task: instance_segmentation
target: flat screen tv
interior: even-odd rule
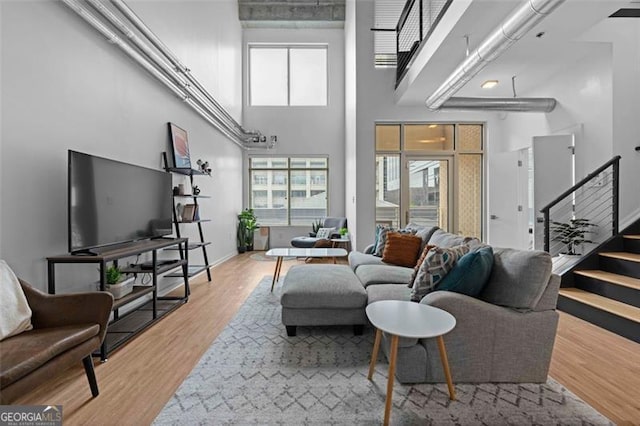
[[[172,181],[170,173],[69,150],[68,155],[68,240],[70,253],[98,253],[98,249],[117,244],[164,236],[172,233]]]

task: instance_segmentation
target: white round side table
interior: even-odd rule
[[[427,305],[413,302],[392,300],[373,302],[366,309],[366,313],[369,320],[376,328],[376,335],[367,379],[372,379],[379,350],[382,332],[386,332],[391,335],[390,357],[384,420],[384,426],[388,425],[389,421],[396,364],[398,341],[399,337],[420,338],[437,338],[438,346],[451,400],[455,400],[455,393],[450,372],[444,341],[442,336],[452,330],[456,324],[455,318],[449,313],[441,309]]]

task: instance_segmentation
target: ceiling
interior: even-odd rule
[[[567,66],[604,47],[602,43],[581,41],[580,36],[621,7],[638,7],[638,3],[632,3],[628,1],[567,0],[501,56],[490,63],[453,96],[513,97],[511,80],[515,76],[517,96],[526,96],[551,76],[562,71]],[[406,76],[396,92],[396,101],[402,105],[424,105],[425,101],[460,63],[466,56],[465,34],[469,36],[469,48],[472,52],[485,37],[501,23],[522,2],[513,0],[472,0],[466,10],[459,12],[459,17],[444,17],[441,24],[447,19],[457,19],[438,47],[422,48],[414,62],[426,63],[420,71],[411,70],[413,75]],[[494,89],[481,89],[480,84],[489,79],[500,81]],[[543,31],[542,37],[535,36]]]

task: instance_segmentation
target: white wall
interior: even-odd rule
[[[496,131],[496,114],[481,112],[430,112],[423,105],[410,107],[394,105],[395,69],[376,69],[373,64],[373,32],[369,29],[374,26],[374,3],[366,0],[356,0],[357,106],[357,143],[356,166],[348,171],[347,180],[357,181],[356,199],[357,203],[357,224],[356,229],[349,225],[356,240],[356,247],[361,250],[373,241],[375,225],[375,142],[374,133],[376,121],[431,121],[435,122],[472,121],[486,123],[487,144],[485,151],[488,158],[492,150],[498,149],[500,145],[499,135]],[[491,173],[489,169],[488,179],[490,184]],[[425,93],[425,99],[429,95]]]
[[[328,47],[328,106],[320,107],[283,107],[249,106],[246,89],[244,96],[244,120],[246,127],[260,129],[266,136],[277,135],[277,143],[274,149],[267,151],[255,151],[248,154],[289,155],[326,155],[329,159],[328,203],[329,207],[328,216],[345,216],[345,66],[344,30],[340,29],[244,29],[244,52],[246,65],[247,44],[252,42],[273,43],[326,43]],[[271,227],[270,238],[270,247],[289,246],[292,236],[306,235],[311,229],[311,223],[307,226],[287,226]],[[247,72],[245,64],[245,82]]]
[[[568,65],[563,71],[552,77],[535,91],[530,93],[523,93],[522,96],[541,97],[555,97],[558,103],[554,111],[546,114],[508,113],[502,123],[503,137],[506,152],[530,147],[534,136],[544,136],[566,132],[570,133],[575,126],[582,126],[582,131],[576,141],[576,175],[577,181],[612,157],[612,89],[611,46],[603,43],[592,44],[592,52],[578,62]],[[558,195],[563,191],[569,188],[558,188]]]
[[[188,131],[192,159],[203,158],[212,164],[214,176],[196,178],[203,193],[213,197],[202,204],[202,215],[214,219],[204,229],[206,237],[214,242],[209,247],[209,261],[217,262],[235,253],[235,215],[242,205],[242,151],[223,136],[60,2],[40,1],[0,2],[2,34],[2,134],[0,227],[2,234],[2,254],[18,275],[44,290],[46,283],[46,257],[67,252],[66,198],[67,150],[72,149],[153,168],[161,168],[160,153],[168,148],[166,122],[171,121]],[[212,2],[130,1],[131,6],[226,107],[238,117],[241,110],[241,30],[237,17],[237,5],[234,0]],[[82,268],[76,265],[59,267],[58,283],[61,291],[87,288],[97,275],[93,267]],[[193,260],[199,261],[199,255],[192,251]],[[193,229],[186,234],[191,237],[197,236]]]
[[[624,19],[616,18],[603,21],[585,34],[581,39],[591,43],[591,53],[579,62],[568,64],[566,68],[532,93],[523,93],[522,96],[553,96],[560,102],[554,112],[542,115],[511,114],[503,122],[503,137],[506,151],[531,146],[531,137],[561,133],[565,130],[581,126],[583,130],[576,141],[576,178],[580,179],[616,155],[621,155],[620,172],[620,224],[622,229],[640,215],[640,201],[637,190],[637,183],[640,178],[640,154],[633,149],[640,144],[640,88],[637,83],[640,75],[640,22],[636,19]]]

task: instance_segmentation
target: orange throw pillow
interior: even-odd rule
[[[396,232],[388,232],[382,256],[382,261],[386,263],[407,267],[414,267],[418,258],[420,249],[422,242],[421,238],[413,235]]]

